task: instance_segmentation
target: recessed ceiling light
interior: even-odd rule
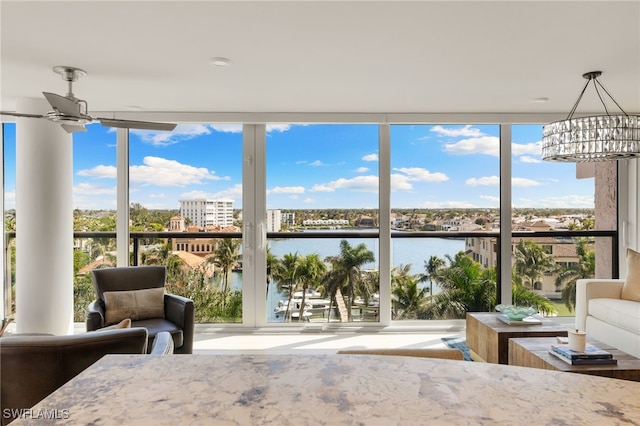
[[[545,103],[549,101],[549,98],[545,97],[541,97],[539,98],[535,98],[531,100],[531,102],[536,103]]]
[[[141,111],[143,108],[141,106],[135,105],[128,105],[124,106],[124,108],[129,111]]]
[[[229,66],[231,62],[228,58],[220,57],[213,57],[209,59],[209,63],[213,66],[215,67],[222,68]]]

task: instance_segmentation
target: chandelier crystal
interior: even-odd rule
[[[640,157],[640,116],[629,116],[618,104],[597,78],[601,75],[600,70],[582,74],[587,81],[571,111],[565,120],[550,123],[543,126],[542,149],[542,158],[547,161],[570,162],[590,162],[616,160],[629,158]],[[573,115],[590,82],[593,82],[594,87],[605,109],[606,115],[602,115],[574,118]],[[604,91],[620,110],[622,114],[614,115],[610,114],[599,90]]]

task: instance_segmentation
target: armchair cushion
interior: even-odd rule
[[[105,308],[105,324],[114,324],[125,319],[129,318],[133,320],[138,320],[160,318],[164,318],[164,288],[151,288],[147,289],[126,291],[109,291],[103,293]]]
[[[627,249],[627,276],[621,292],[621,299],[636,301],[640,302],[640,253],[637,252],[631,249]]]
[[[131,328],[131,319],[127,318],[128,319],[124,319],[118,323],[96,330],[97,331],[106,331],[116,329],[122,329]]]
[[[106,307],[104,295],[110,292],[128,292],[147,289],[158,289],[158,295],[162,296],[163,309],[162,314],[158,311],[158,317],[134,320],[133,315],[125,317],[132,320],[131,327],[143,327],[148,330],[148,350],[151,350],[156,335],[160,332],[168,332],[172,337],[174,344],[174,354],[192,354],[195,321],[193,301],[187,298],[164,292],[166,273],[166,266],[135,266],[98,269],[92,271],[94,286],[98,298],[88,305],[86,316],[86,327],[87,331],[99,330],[109,324],[106,320]]]

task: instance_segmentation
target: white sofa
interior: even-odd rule
[[[634,356],[640,358],[640,302],[621,299],[621,292],[625,279],[582,279],[577,281],[576,288],[575,323],[577,329],[586,331],[587,336],[603,342]]]

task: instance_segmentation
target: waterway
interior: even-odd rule
[[[458,252],[464,249],[464,239],[424,238],[393,238],[392,243],[392,267],[411,264],[410,274],[425,273],[424,263],[432,256],[437,256],[444,259],[445,255],[453,256]],[[310,254],[317,253],[321,259],[339,254],[341,238],[324,238],[320,239],[314,238],[307,239],[300,238],[294,239],[285,239],[269,240],[268,246],[273,255],[280,257],[288,253],[297,253],[304,256]],[[279,301],[287,297],[276,290],[277,283],[272,282],[267,295],[267,313],[269,322],[280,322],[273,313]],[[353,247],[363,243],[373,252],[376,259],[374,263],[363,265],[363,269],[378,269],[379,248],[377,239],[359,238],[350,238],[347,242]],[[231,277],[231,286],[235,289],[242,289],[242,273],[235,272]],[[434,284],[433,293],[437,294],[440,289]],[[422,285],[428,286],[429,282]]]

